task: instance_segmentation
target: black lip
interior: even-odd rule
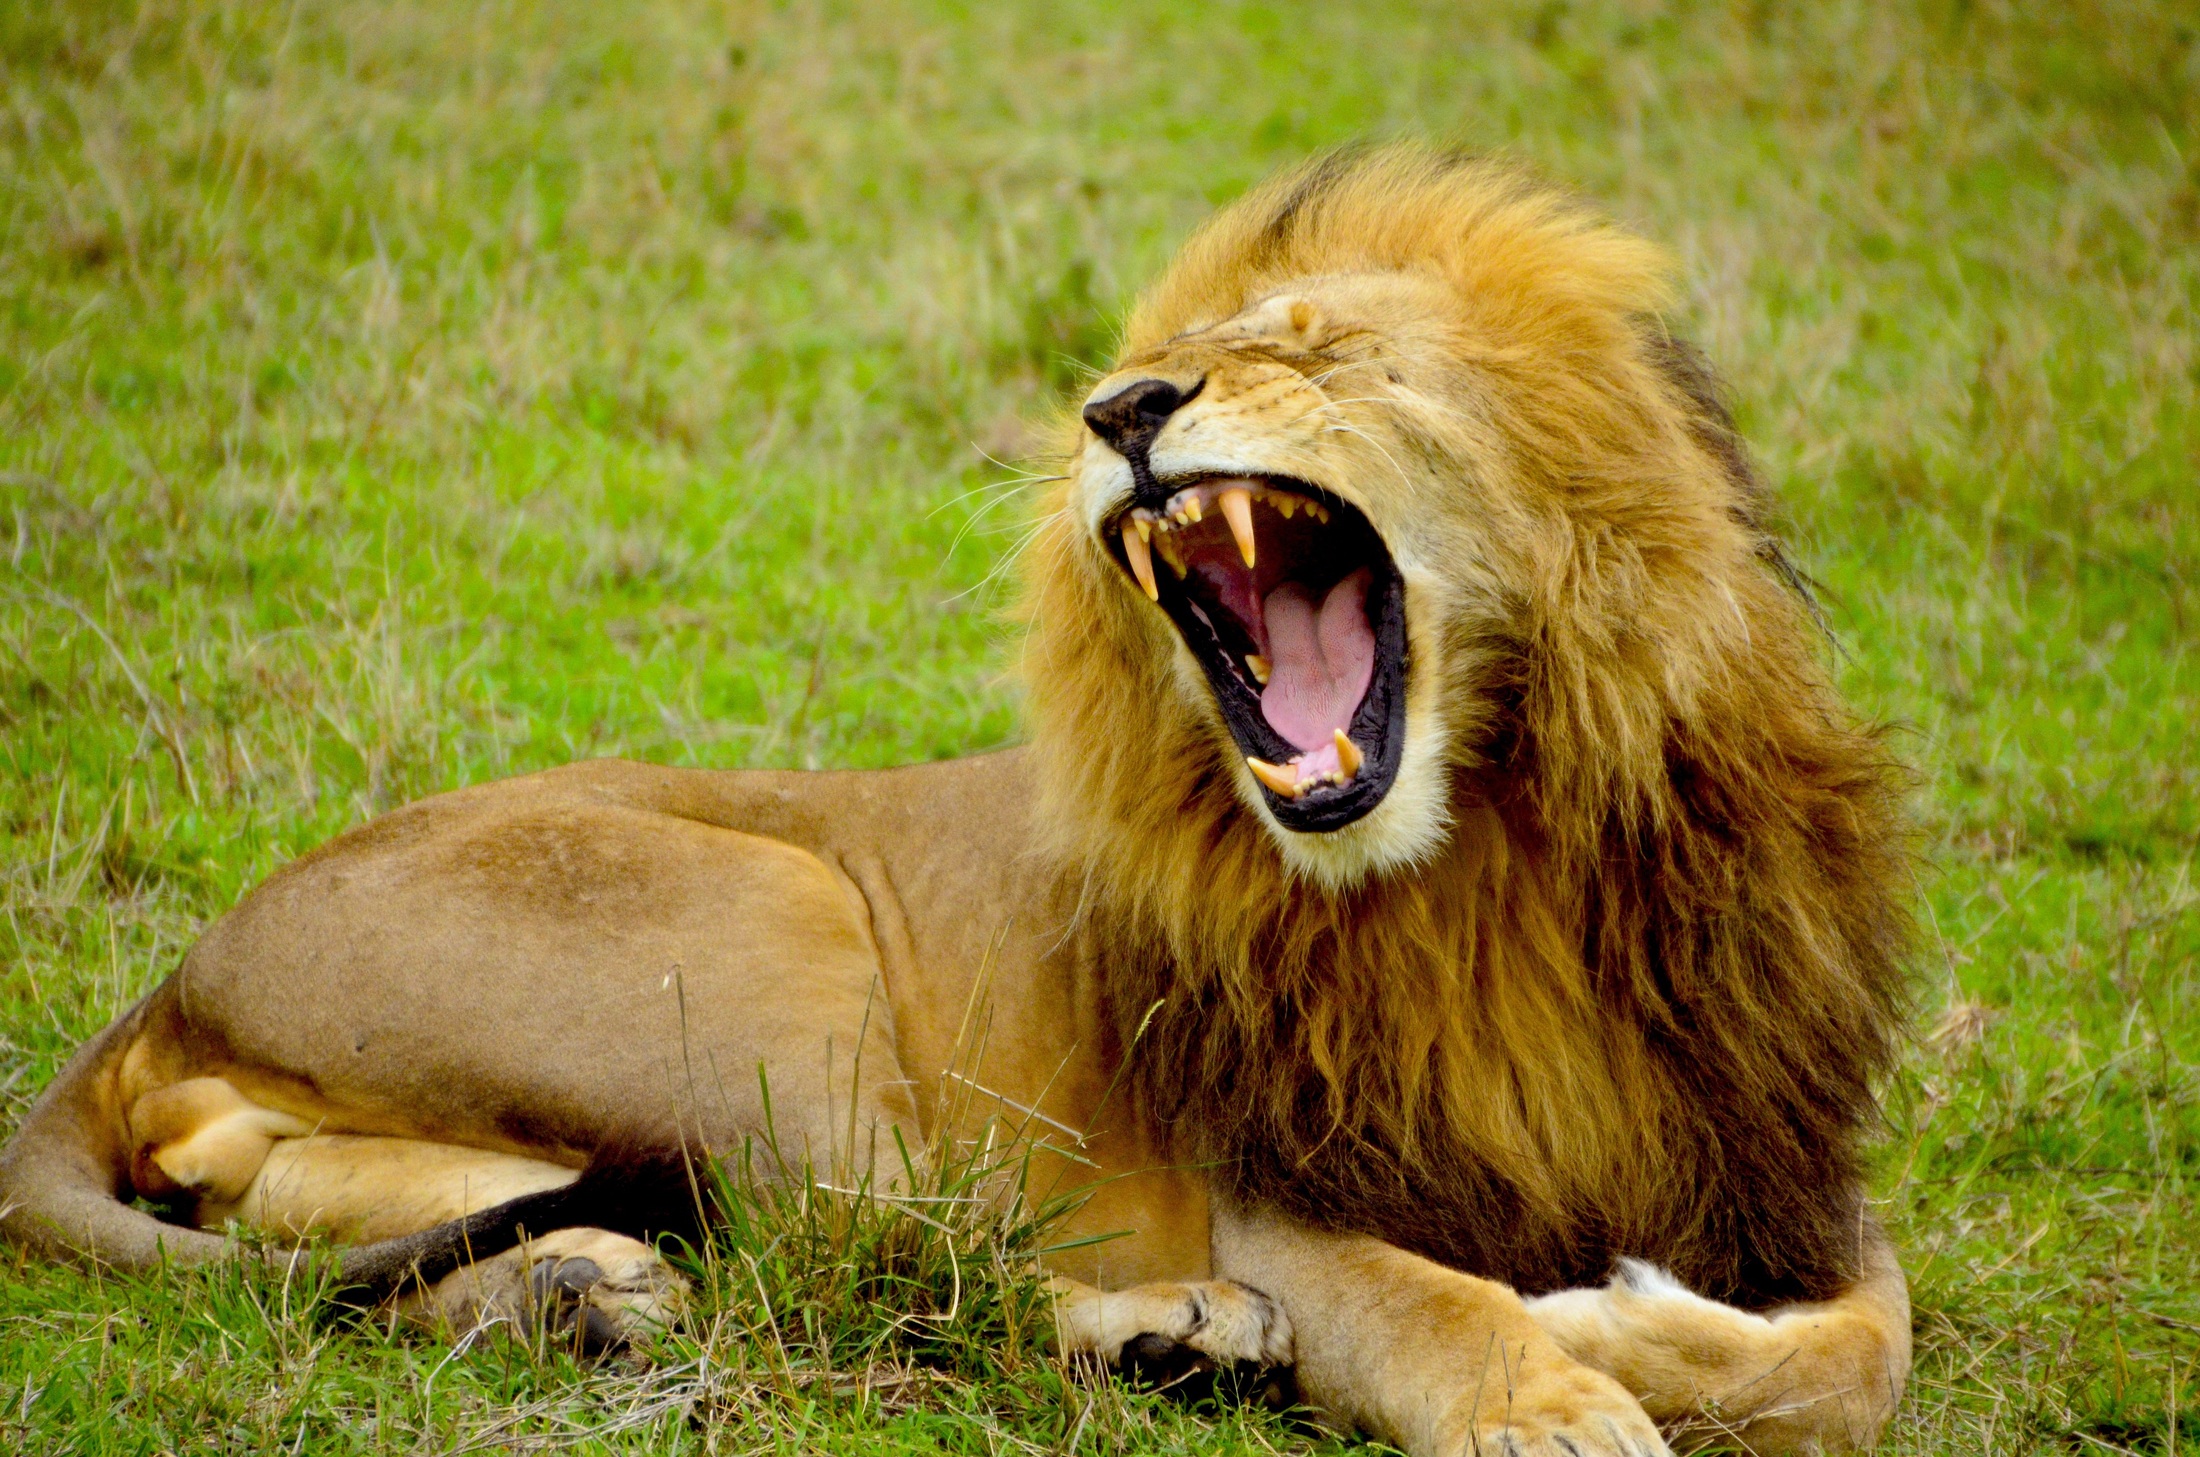
[[[1293,831],[1319,833],[1343,829],[1377,808],[1396,780],[1405,741],[1406,642],[1403,580],[1380,536],[1357,508],[1320,488],[1292,480],[1272,478],[1277,485],[1322,502],[1331,513],[1330,531],[1360,538],[1349,542],[1372,571],[1367,612],[1377,640],[1374,673],[1347,731],[1364,756],[1360,771],[1346,784],[1316,787],[1295,798],[1286,798],[1261,785],[1261,792],[1278,823]],[[1233,649],[1181,580],[1156,560],[1159,601],[1206,674],[1225,723],[1243,754],[1284,765],[1302,752],[1269,726],[1260,705],[1259,688],[1241,670],[1243,646]],[[1106,537],[1121,564],[1119,531],[1111,524]],[[1194,482],[1179,479],[1165,484],[1170,494]]]

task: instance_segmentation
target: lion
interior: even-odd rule
[[[5,1235],[36,1250],[133,1269],[237,1255],[228,1224],[349,1243],[343,1278],[431,1317],[540,1319],[597,1348],[679,1314],[683,1282],[645,1237],[678,1224],[663,1171],[679,1151],[725,1152],[769,1125],[818,1166],[896,1182],[874,1150],[925,1145],[951,1116],[950,1076],[1080,1140],[1062,1165],[1085,1193],[1050,1264],[1064,1351],[1133,1365],[1289,1367],[1311,1407],[1414,1453],[1637,1457],[1715,1440],[1767,1452],[1870,1447],[1898,1403],[1911,1358],[1905,1277],[1863,1194],[1860,1161],[1904,1006],[1908,910],[1902,771],[1835,693],[1808,588],[1767,526],[1768,502],[1703,357],[1667,332],[1668,269],[1659,251],[1512,166],[1403,145],[1335,153],[1259,187],[1213,217],[1133,311],[1118,358],[1081,406],[1021,564],[1028,747],[882,772],[709,772],[600,761],[456,791],[386,814],[284,867],[206,931],[172,976],[77,1052],[0,1154]],[[973,1068],[957,1064],[979,1003],[990,1021]]]

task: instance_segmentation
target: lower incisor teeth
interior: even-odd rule
[[[1264,686],[1268,683],[1271,672],[1271,665],[1269,659],[1259,654],[1248,654],[1245,659],[1246,666],[1257,683]]]

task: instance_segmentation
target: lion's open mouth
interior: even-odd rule
[[[1159,507],[1136,506],[1118,516],[1109,531],[1124,568],[1170,616],[1213,686],[1223,717],[1282,825],[1295,831],[1329,831],[1350,824],[1377,807],[1395,778],[1404,739],[1405,633],[1402,580],[1381,538],[1357,509],[1314,486],[1272,478],[1220,476],[1167,485],[1171,492]]]

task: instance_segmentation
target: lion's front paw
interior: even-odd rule
[[[597,1228],[564,1229],[452,1273],[409,1302],[410,1315],[461,1332],[495,1326],[539,1335],[586,1358],[627,1350],[637,1338],[665,1329],[677,1316],[688,1298],[688,1282],[645,1243]]]
[[[1463,1438],[1448,1448],[1469,1457],[1671,1457],[1669,1448],[1639,1402],[1614,1381],[1583,1366],[1511,1384],[1497,1393],[1483,1392],[1475,1407],[1476,1415]]]
[[[1232,1281],[1218,1280],[1183,1284],[1156,1284],[1113,1292],[1086,1291],[1063,1301],[1059,1315],[1066,1352],[1097,1357],[1140,1386],[1202,1395],[1220,1385],[1242,1398],[1287,1405],[1296,1398],[1287,1378],[1275,1374],[1289,1369],[1294,1359],[1292,1330],[1282,1308],[1262,1293]]]

